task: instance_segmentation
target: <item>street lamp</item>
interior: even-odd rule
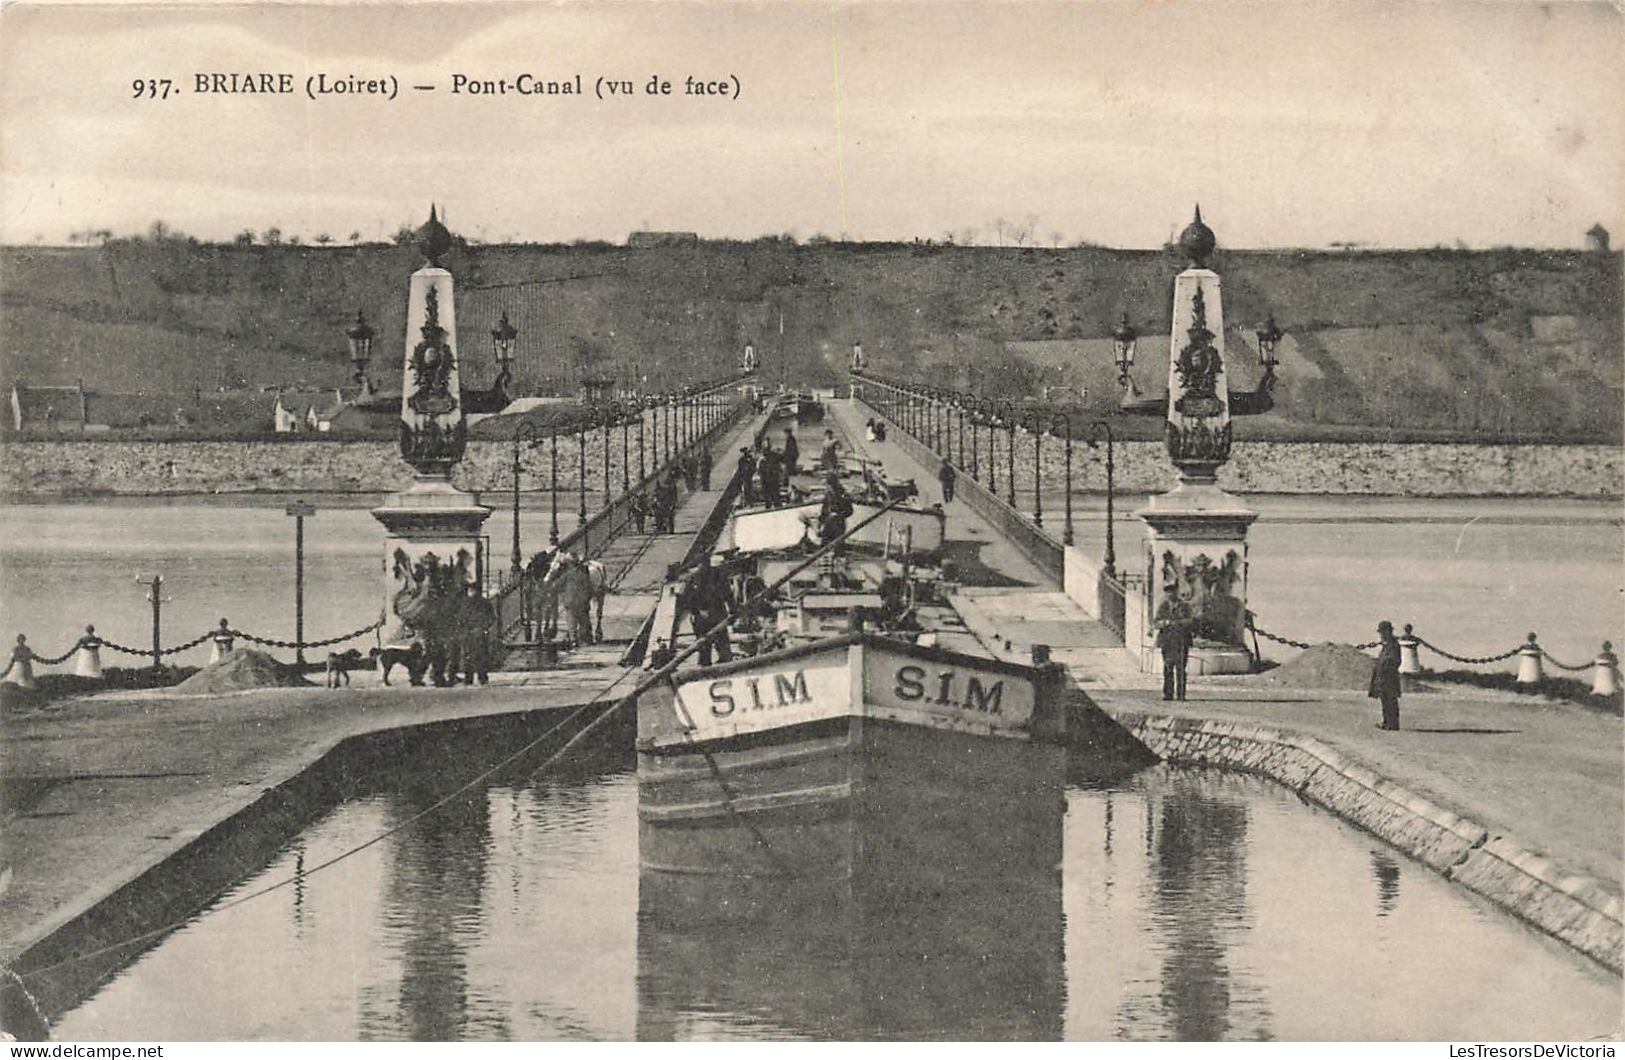
[[[497,326],[491,330],[494,357],[499,369],[495,389],[504,390],[512,381],[512,365],[516,337],[518,333],[509,320],[505,309]]]
[[[347,332],[353,369],[353,381],[359,385],[365,385],[365,370],[370,359],[372,345],[375,333],[366,320],[363,310],[358,309],[356,323]]]
[[[537,444],[535,421],[523,420],[515,428],[512,451],[512,508],[513,520],[511,558],[512,575],[517,578],[522,574],[523,566],[520,525],[521,443],[528,441],[532,448]]]
[[[1008,444],[1007,473],[1008,503],[1013,509],[1016,505],[1015,467],[1015,455],[1017,420],[1015,408],[1010,401],[1004,400],[997,403],[998,415],[1007,432]]]
[[[1267,378],[1273,378],[1278,362],[1277,352],[1280,341],[1284,337],[1271,312],[1266,322],[1257,329],[1256,334],[1259,361],[1264,370]]]
[[[1107,574],[1115,576],[1114,522],[1115,477],[1114,456],[1114,435],[1110,422],[1102,420],[1091,424],[1089,446],[1096,449],[1098,442],[1098,437],[1103,436],[1106,442],[1106,473],[1107,495],[1106,522],[1106,540],[1103,564]]]
[[[595,425],[594,409],[584,409],[585,414],[579,422],[577,427],[578,441],[578,522],[576,528],[579,532],[585,524],[587,511],[586,502],[586,442],[589,429]]]
[[[1112,334],[1115,358],[1119,373],[1119,385],[1126,388],[1129,384],[1130,372],[1134,363],[1138,332],[1129,322],[1127,313],[1125,312]]]
[[[1057,425],[1064,427],[1065,450],[1065,489],[1064,493],[1065,521],[1062,541],[1064,545],[1072,545],[1074,541],[1072,498],[1073,432],[1071,415],[1061,414],[1052,419],[1049,429],[1054,434]]]
[[[622,496],[627,496],[630,491],[630,426],[634,416],[640,416],[641,406],[633,401],[624,401],[616,408],[621,421],[622,437]]]
[[[1041,448],[1044,425],[1040,413],[1035,410],[1029,412],[1022,426],[1031,432],[1033,437],[1034,481],[1034,523],[1038,526],[1043,526],[1042,491],[1042,481]]]
[[[549,487],[550,505],[550,524],[549,541],[551,545],[557,545],[560,539],[558,513],[558,429],[556,424],[550,434],[550,483]]]

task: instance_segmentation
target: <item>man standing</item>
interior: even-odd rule
[[[1176,584],[1170,582],[1164,586],[1165,597],[1158,607],[1154,620],[1156,630],[1156,644],[1163,657],[1163,700],[1185,700],[1188,657],[1191,639],[1191,614],[1188,607],[1178,594]]]
[[[1401,659],[1400,644],[1394,635],[1392,623],[1384,619],[1377,627],[1380,639],[1379,652],[1372,675],[1368,692],[1368,697],[1380,699],[1382,707],[1382,720],[1379,728],[1394,731],[1399,729],[1399,700],[1401,693],[1401,680],[1399,670]]]
[[[956,477],[956,471],[951,463],[944,460],[941,465],[938,475],[943,493],[943,499],[945,504],[953,501],[955,493]]]
[[[781,497],[782,474],[777,453],[769,446],[762,453],[758,472],[762,486],[762,496],[765,503],[770,505],[778,503]]]
[[[713,468],[712,458],[709,449],[703,449],[699,458],[699,466],[700,484],[701,490],[711,491],[711,479]]]
[[[794,434],[793,428],[787,427],[784,430],[785,439],[783,449],[783,461],[786,477],[796,473],[799,461],[799,447]]]
[[[674,475],[666,474],[661,477],[656,486],[654,498],[654,511],[655,523],[654,530],[656,534],[673,532],[675,510],[677,502],[677,491]]]
[[[740,451],[736,474],[744,504],[750,505],[757,503],[756,474],[756,460],[748,447],[743,447]]]
[[[826,479],[826,490],[818,517],[820,543],[829,544],[846,533],[848,518],[854,513],[854,506],[835,473],[830,473]]]
[[[832,430],[826,428],[820,452],[820,468],[825,472],[832,473],[839,470],[839,463],[838,452],[839,444]]]
[[[703,566],[688,579],[678,597],[679,612],[689,615],[692,631],[697,638],[730,618],[733,608],[733,599],[725,572],[721,568],[721,556],[711,556],[708,564]],[[699,666],[711,666],[714,650],[717,661],[726,662],[732,660],[732,650],[728,631],[724,628],[708,641],[703,642],[697,653]]]

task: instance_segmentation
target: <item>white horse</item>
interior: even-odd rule
[[[578,646],[595,642],[603,637],[602,619],[608,588],[607,570],[600,561],[582,559],[570,552],[561,552],[555,556],[540,584],[545,609],[555,615],[561,605],[570,622],[570,639]],[[596,604],[596,624],[591,613],[592,604]]]

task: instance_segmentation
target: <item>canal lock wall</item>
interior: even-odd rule
[[[1175,764],[1216,766],[1265,776],[1296,791],[1303,798],[1364,829],[1450,879],[1620,973],[1625,942],[1620,895],[1597,879],[1564,871],[1560,866],[1400,785],[1317,739],[1288,731],[1247,724],[1114,710],[1109,713],[1125,731],[1155,757]]]

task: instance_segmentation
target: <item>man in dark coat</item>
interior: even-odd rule
[[[957,474],[952,464],[945,460],[941,465],[938,475],[942,489],[944,503],[951,502],[954,498]]]
[[[785,473],[787,477],[796,473],[799,461],[799,446],[792,428],[786,427],[784,431],[785,439],[782,453]]]
[[[653,505],[653,512],[655,519],[654,530],[656,534],[673,532],[675,511],[677,504],[677,488],[674,476],[668,474],[661,477],[656,486]]]
[[[782,497],[783,477],[778,453],[768,446],[761,455],[758,472],[762,487],[762,498],[766,504],[776,504]]]
[[[1394,634],[1391,622],[1384,620],[1377,627],[1380,639],[1379,653],[1375,664],[1368,691],[1368,697],[1381,699],[1382,718],[1380,729],[1399,730],[1399,700],[1401,693],[1401,680],[1399,670],[1401,659],[1400,645]]]
[[[733,612],[733,598],[727,577],[721,566],[720,557],[712,556],[710,561],[688,578],[678,596],[679,613],[688,615],[696,639],[728,619]],[[733,658],[728,630],[723,630],[699,648],[697,655],[699,666],[711,666],[714,651],[717,661],[726,662]]]
[[[749,448],[741,448],[736,473],[736,477],[740,484],[740,490],[743,501],[747,505],[757,503],[756,470],[756,461]]]
[[[1163,700],[1185,700],[1188,658],[1192,635],[1192,617],[1189,606],[1179,597],[1176,584],[1170,582],[1164,586],[1165,597],[1158,607],[1154,620],[1156,631],[1156,645],[1161,652],[1163,660]]]
[[[699,461],[700,489],[707,491],[711,491],[711,479],[713,468],[712,458],[708,448],[700,453]]]
[[[819,536],[821,544],[827,544],[842,536],[846,531],[848,518],[854,513],[854,507],[850,498],[842,486],[837,475],[831,474],[826,477],[826,490],[818,517]]]

